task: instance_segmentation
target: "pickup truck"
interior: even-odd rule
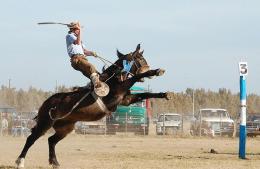
[[[234,131],[234,123],[226,109],[220,109],[206,108],[204,109],[200,109],[200,111],[195,115],[195,119],[191,122],[191,134],[200,136],[203,135],[215,137],[213,136],[217,135],[221,135],[219,136],[227,135],[232,138]]]
[[[246,132],[248,137],[255,137],[259,135],[260,135],[260,114],[256,114],[257,113],[253,114],[248,114],[246,120]],[[239,136],[239,132],[240,126],[239,121],[238,119],[237,129],[236,136]]]
[[[164,113],[159,115],[158,120],[156,123],[156,131],[157,135],[162,135],[164,134],[169,135],[173,135],[177,134],[178,131],[182,129],[182,116],[180,114],[174,113]]]
[[[260,114],[249,114],[247,118],[246,126],[247,130],[247,136],[252,137],[257,137],[255,136],[260,135]]]

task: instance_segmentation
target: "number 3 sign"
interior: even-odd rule
[[[240,76],[246,76],[248,73],[248,67],[247,62],[239,62],[239,68]]]

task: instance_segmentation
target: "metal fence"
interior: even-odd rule
[[[145,119],[142,117],[130,117],[126,115],[121,119],[118,117],[111,119],[110,117],[106,117],[98,121],[90,122],[77,122],[75,126],[75,133],[84,135],[88,134],[109,135],[116,135],[121,134],[130,135],[162,135],[185,136],[213,136],[217,135],[224,136],[226,135],[231,136],[235,136],[233,132],[236,132],[236,127],[231,126],[221,121],[217,124],[213,124],[213,128],[214,127],[218,129],[219,133],[212,134],[210,129],[205,127],[206,124],[201,119],[194,129],[195,119],[191,116],[180,116],[180,118],[177,125],[172,122],[167,121],[164,114],[164,121],[160,121],[159,117],[152,119]],[[21,136],[27,137],[30,133],[30,129],[35,125],[35,121],[31,119],[35,118],[35,113],[18,113],[15,115],[9,116],[3,113],[0,113],[0,136],[12,136],[16,137]],[[226,131],[231,130],[228,132]]]

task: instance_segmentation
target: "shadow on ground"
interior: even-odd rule
[[[14,166],[8,166],[0,165],[0,169],[16,169],[16,167]]]

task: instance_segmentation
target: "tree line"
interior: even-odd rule
[[[240,98],[239,93],[233,93],[229,90],[221,87],[218,91],[214,91],[202,89],[195,89],[187,88],[186,91],[177,93],[171,92],[170,94],[172,98],[171,100],[157,99],[151,99],[152,111],[153,115],[157,115],[158,113],[167,112],[172,112],[179,113],[185,115],[189,115],[193,114],[193,108],[195,113],[199,111],[199,109],[204,108],[222,108],[227,110],[233,118],[236,118],[240,112]],[[247,112],[250,114],[256,113],[260,113],[260,96],[253,94],[249,94],[247,97]]]
[[[159,99],[151,99],[152,112],[154,116],[159,113],[168,112],[173,112],[180,113],[186,115],[192,114],[194,104],[194,111],[197,112],[201,108],[223,108],[228,110],[232,117],[236,117],[240,110],[240,102],[239,93],[233,93],[229,90],[224,88],[219,89],[218,91],[214,91],[202,89],[195,89],[187,88],[186,91],[180,92],[169,92],[172,98],[171,100]],[[57,92],[66,92],[72,89],[64,86],[58,86],[54,92],[49,91],[45,91],[32,87],[27,90],[13,88],[9,88],[5,86],[1,86],[0,93],[0,106],[7,106],[14,107],[18,111],[30,112],[31,111],[37,111],[41,105],[48,97]],[[260,96],[255,94],[249,94],[247,97],[247,113],[260,113]]]

